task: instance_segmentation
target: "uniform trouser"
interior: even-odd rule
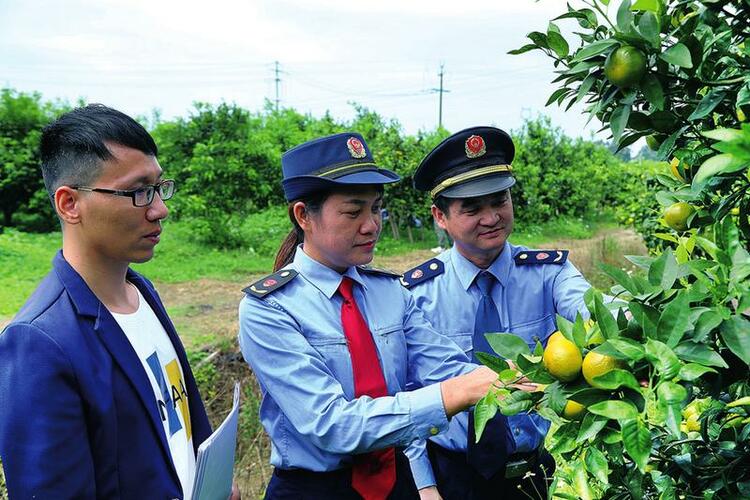
[[[439,492],[444,500],[512,500],[546,499],[548,486],[556,466],[551,455],[542,449],[539,453],[529,454],[532,465],[530,472],[519,477],[506,478],[504,466],[496,475],[486,479],[472,468],[467,462],[466,453],[450,451],[428,440],[427,448]],[[515,454],[510,460],[518,458]]]
[[[315,472],[302,469],[286,470],[275,468],[273,474],[266,491],[265,500],[361,500],[361,496],[351,487],[351,481],[352,469],[350,468],[327,472]],[[415,500],[419,498],[407,457],[400,450],[396,450],[396,482],[388,500]]]

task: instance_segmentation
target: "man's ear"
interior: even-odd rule
[[[434,204],[431,207],[431,212],[433,217],[435,221],[442,230],[448,230],[446,226],[445,221],[449,216]]]
[[[310,226],[310,216],[306,209],[305,203],[301,201],[297,201],[293,206],[292,210],[295,218],[299,226],[305,231],[309,230]]]
[[[64,223],[72,224],[76,224],[80,223],[81,217],[79,192],[67,186],[61,186],[55,191],[54,198],[54,203],[57,214]]]

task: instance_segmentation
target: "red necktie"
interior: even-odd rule
[[[378,359],[376,347],[368,327],[357,305],[352,293],[353,280],[344,276],[338,290],[344,300],[341,309],[341,320],[352,362],[355,397],[366,395],[374,398],[388,395],[385,379]],[[352,486],[365,500],[379,500],[386,499],[392,490],[396,479],[395,448],[388,448],[357,456],[353,467]]]

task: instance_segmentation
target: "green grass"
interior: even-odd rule
[[[208,278],[241,282],[250,274],[269,272],[273,266],[274,253],[260,254],[254,248],[274,249],[278,246],[280,237],[274,232],[273,240],[249,241],[246,249],[215,249],[200,243],[195,237],[188,223],[166,221],[162,239],[156,250],[154,259],[146,263],[132,266],[153,280],[170,283],[183,282],[201,278]],[[0,317],[12,316],[16,312],[51,267],[51,260],[61,244],[61,233],[41,234],[29,234],[7,229],[0,236]],[[611,220],[563,219],[539,225],[518,224],[512,238],[513,243],[536,247],[543,246],[544,242],[561,238],[585,239],[598,231],[615,225]],[[401,240],[391,238],[390,227],[386,227],[376,249],[377,255],[390,256],[437,246],[436,236],[430,228],[413,229],[413,242],[408,241],[405,230],[401,232]]]

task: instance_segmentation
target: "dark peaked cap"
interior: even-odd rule
[[[465,198],[482,196],[505,190],[513,186],[516,182],[511,173],[511,165],[515,152],[515,148],[511,138],[506,132],[494,127],[483,126],[465,129],[448,137],[432,150],[423,160],[414,174],[414,185],[416,189],[430,192],[432,199],[441,196],[452,198]]]

